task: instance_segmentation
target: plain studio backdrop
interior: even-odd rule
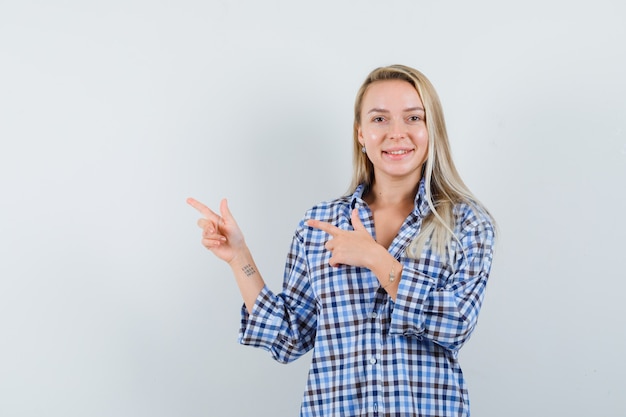
[[[265,351],[237,345],[241,300],[228,268],[200,245],[198,214],[184,202],[190,195],[215,208],[226,196],[270,288],[280,289],[284,261],[296,224],[311,205],[346,193],[351,174],[352,101],[367,72],[378,66],[399,63],[419,68],[433,81],[443,103],[455,158],[464,180],[493,212],[501,228],[495,262],[478,328],[460,354],[475,416],[625,416],[626,322],[624,318],[626,178],[626,13],[623,1],[357,1],[145,1],[1,1],[0,11],[0,416],[43,416],[297,416],[311,354],[287,366],[275,363]]]

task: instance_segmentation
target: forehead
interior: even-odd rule
[[[423,107],[422,101],[417,91],[413,85],[407,81],[401,80],[384,80],[371,83],[367,88],[363,96],[362,103],[362,110],[366,110],[366,107],[376,106],[375,107],[383,106],[390,109],[399,107],[402,108],[419,106]]]

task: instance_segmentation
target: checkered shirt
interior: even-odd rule
[[[305,225],[306,219],[316,219],[328,222],[344,230],[351,230],[350,211],[357,206],[364,225],[375,238],[372,213],[362,198],[364,187],[360,185],[352,195],[317,205],[308,211],[296,230],[287,258],[282,292],[277,295],[264,286],[249,316],[243,307],[239,343],[267,349],[278,362],[289,363],[313,348],[312,361],[301,407],[301,416],[421,416],[426,417],[469,416],[469,399],[465,381],[457,359],[458,352],[475,328],[492,262],[494,229],[488,215],[474,206],[459,204],[454,207],[456,240],[451,243],[451,261],[445,261],[426,246],[419,260],[407,257],[405,249],[420,231],[422,220],[429,211],[422,182],[413,211],[407,218],[388,250],[404,265],[395,303],[385,292],[372,272],[366,268],[349,266],[330,267],[329,260],[331,253],[323,247],[330,235]]]

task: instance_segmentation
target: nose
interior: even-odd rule
[[[403,120],[394,119],[389,125],[388,135],[390,139],[401,139],[406,137],[406,127]]]

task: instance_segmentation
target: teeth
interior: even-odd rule
[[[387,153],[394,155],[399,155],[408,153],[408,151],[406,150],[400,150],[396,151],[388,151]]]

